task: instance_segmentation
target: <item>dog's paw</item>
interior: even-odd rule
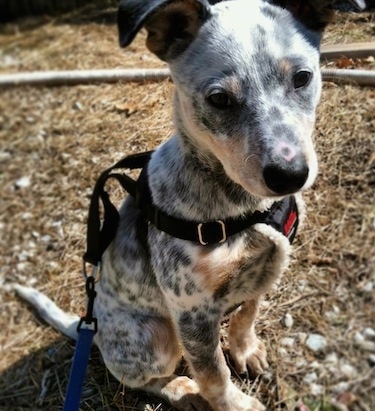
[[[211,406],[214,411],[265,411],[265,407],[258,400],[253,397],[249,396],[244,393],[233,384],[225,390],[225,396],[218,396],[210,402]]]
[[[161,393],[171,404],[175,408],[182,411],[212,411],[208,403],[199,393],[199,387],[194,381],[187,377],[183,376],[179,376],[172,379],[169,383],[165,385],[161,391]]]
[[[254,335],[240,344],[232,343],[230,347],[230,354],[234,364],[236,372],[240,375],[248,376],[248,374],[255,376],[261,374],[268,368],[267,355],[266,349],[264,343]]]

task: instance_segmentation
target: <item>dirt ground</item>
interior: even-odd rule
[[[80,273],[85,243],[85,226],[90,195],[95,181],[100,172],[125,155],[154,148],[171,134],[171,100],[173,85],[167,80],[159,83],[98,85],[67,87],[13,88],[0,90],[0,287],[0,410],[61,410],[75,344],[45,325],[31,308],[7,291],[11,282],[33,285],[47,294],[66,310],[77,313],[84,312],[84,283]],[[320,173],[315,185],[305,196],[308,207],[308,218],[296,241],[292,264],[275,292],[265,297],[256,329],[267,345],[270,369],[256,380],[243,380],[233,377],[245,392],[251,392],[266,404],[268,411],[375,411],[375,194],[375,90],[354,85],[325,83],[318,115],[315,139],[320,162]],[[127,50],[119,50],[112,11],[89,10],[57,18],[30,19],[2,26],[0,30],[0,73],[34,70],[142,67],[160,67],[164,66],[145,49],[143,33]],[[82,410],[119,410],[168,411],[171,407],[155,398],[123,387],[106,371],[98,351],[94,348],[84,386]],[[330,43],[375,41],[375,14],[344,14],[340,13],[323,40]],[[312,333],[323,337],[324,346],[316,352],[307,346]],[[346,61],[344,65],[374,69],[374,58],[359,61]],[[329,64],[339,66],[343,61]]]

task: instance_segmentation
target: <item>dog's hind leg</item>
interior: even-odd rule
[[[137,388],[153,393],[164,398],[177,409],[183,411],[210,411],[209,405],[199,394],[199,389],[196,383],[188,377],[178,376],[173,374],[182,354],[172,322],[167,318],[154,315],[148,315],[134,311],[126,310],[121,307],[112,307],[111,310],[98,312],[98,321],[100,325],[96,338],[96,342],[102,354],[106,366],[113,375],[126,386]]]
[[[246,302],[231,315],[229,326],[229,342],[230,354],[235,366],[236,370],[239,374],[247,374],[248,370],[255,375],[262,373],[268,366],[266,358],[266,350],[262,341],[256,336],[255,332],[254,321],[258,311],[259,303],[259,299],[254,299]]]

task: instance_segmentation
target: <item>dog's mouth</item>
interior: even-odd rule
[[[252,195],[263,198],[278,198],[294,194],[298,192],[303,191],[311,187],[315,180],[317,173],[317,162],[312,161],[311,165],[303,161],[301,164],[288,167],[283,167],[273,162],[261,167],[254,164],[245,167],[241,169],[237,168],[235,164],[224,165],[225,171],[229,178],[241,186],[247,192]]]

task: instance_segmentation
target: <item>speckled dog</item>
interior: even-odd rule
[[[155,151],[148,166],[148,179],[154,205],[172,217],[200,222],[222,220],[269,208],[277,200],[310,187],[317,175],[317,160],[311,137],[321,88],[319,64],[319,44],[322,30],[331,18],[330,0],[243,0],[218,2],[202,0],[128,0],[121,3],[118,16],[121,46],[128,46],[142,26],[148,31],[147,48],[169,64],[176,90],[174,98],[175,135]],[[94,307],[99,326],[95,341],[110,372],[120,381],[131,387],[140,387],[164,397],[178,410],[256,411],[265,409],[260,402],[242,392],[232,381],[220,344],[220,324],[225,314],[230,313],[229,340],[230,354],[239,374],[249,369],[258,374],[267,367],[265,348],[253,329],[261,295],[267,291],[286,267],[290,250],[289,240],[269,225],[257,224],[215,245],[204,245],[172,237],[149,223],[147,252],[138,238],[136,224],[139,213],[132,197],[128,197],[121,209],[121,218],[116,237],[103,256],[101,278],[96,287],[98,295]],[[47,321],[75,339],[78,317],[66,315],[42,295],[24,287],[16,287],[19,293],[38,307]],[[183,352],[194,379],[173,374]]]

